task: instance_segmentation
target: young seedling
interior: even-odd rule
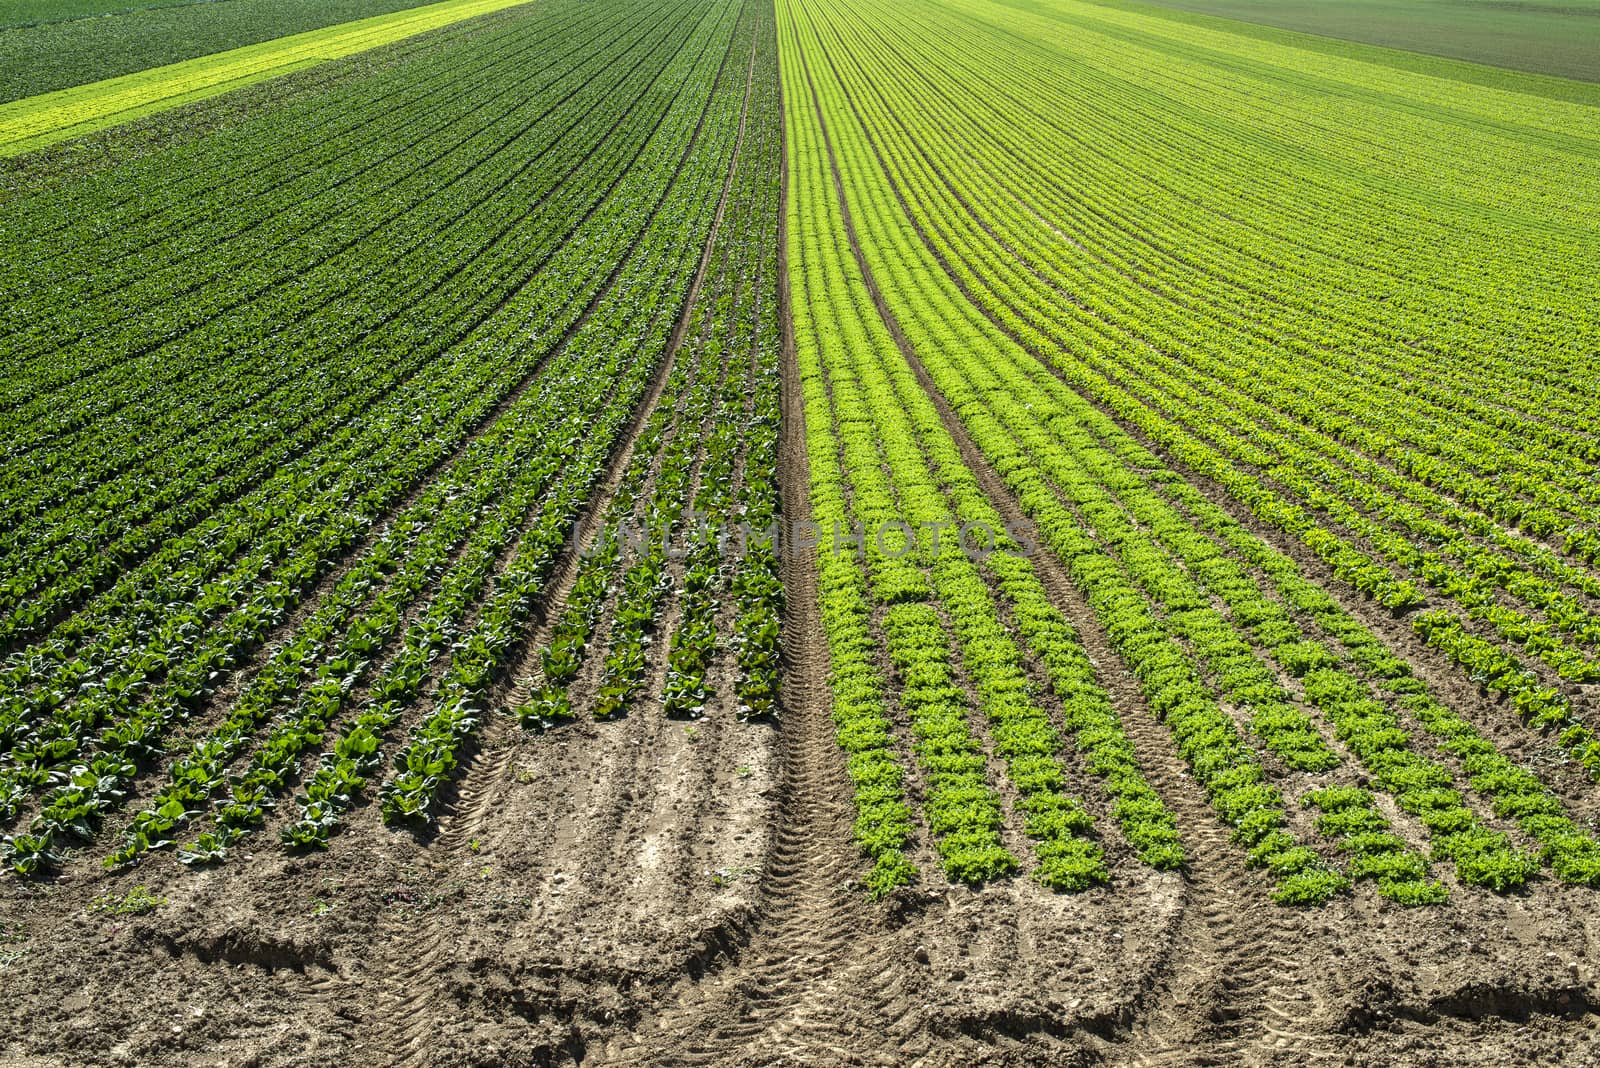
[[[167,898],[153,895],[147,887],[141,884],[132,888],[120,899],[112,892],[107,892],[98,896],[90,906],[92,911],[107,912],[116,915],[146,915],[167,904]]]

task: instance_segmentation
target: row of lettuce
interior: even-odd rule
[[[827,134],[812,103],[806,48],[786,35],[783,52],[790,160],[788,243],[796,370],[804,401],[807,464],[818,546],[820,605],[828,649],[832,714],[855,794],[857,841],[871,862],[867,887],[880,895],[917,879],[917,840],[924,834],[946,878],[977,883],[1025,868],[1045,886],[1075,890],[1104,883],[1110,876],[1092,812],[1072,786],[1077,773],[1049,709],[1057,705],[1110,802],[1111,815],[1145,863],[1173,869],[1186,860],[1172,816],[1152,786],[1079,641],[971,471],[877,310],[852,247],[853,224],[835,188]],[[966,544],[960,530],[988,532]]]
[[[27,874],[56,862],[65,847],[97,836],[104,818],[137,788],[140,805],[108,860],[123,864],[196,830],[180,853],[188,861],[218,860],[301,789],[278,833],[292,846],[322,846],[366,791],[394,823],[429,818],[531,632],[579,521],[600,489],[663,360],[731,172],[758,40],[771,38],[771,22],[741,5],[693,1],[668,9],[562,12],[451,49],[467,110],[484,125],[428,121],[440,98],[420,92],[413,108],[369,115],[350,129],[337,96],[315,129],[373,145],[372,169],[326,173],[286,154],[270,182],[325,178],[374,193],[416,181],[415,199],[357,196],[304,213],[286,203],[220,238],[217,265],[266,231],[335,271],[352,249],[369,259],[332,293],[262,275],[240,290],[198,288],[194,321],[134,359],[171,377],[179,401],[123,411],[173,439],[152,461],[181,469],[188,455],[184,418],[232,403],[232,460],[255,471],[250,429],[281,424],[292,436],[331,418],[332,432],[298,442],[200,518],[155,508],[154,552],[131,560],[62,619],[39,618],[8,658],[0,772],[0,816],[28,820],[7,841],[9,864]],[[271,316],[278,300],[323,301],[288,318],[290,334],[329,338],[309,356],[291,336],[264,334],[242,352],[204,340],[240,314]],[[548,84],[527,97],[524,49],[561,38],[571,19],[616,19],[542,74]],[[177,202],[108,204],[104,211],[179,212],[194,234],[235,227],[216,189],[209,217]],[[775,691],[776,628],[749,623],[750,691]],[[776,592],[752,553],[739,581],[751,619],[776,620]],[[84,332],[138,330],[164,298],[109,287],[105,299],[134,301],[134,315]],[[419,300],[377,304],[365,288],[409,269]],[[307,359],[315,371],[286,404],[276,373]],[[130,255],[179,256],[184,247],[152,234],[152,244]],[[234,368],[240,385],[225,398],[205,385]],[[416,74],[448,89],[451,77],[424,59]],[[131,454],[106,461],[131,473],[149,461]],[[258,158],[229,143],[229,158],[248,169]],[[775,169],[770,132],[755,165]],[[750,400],[757,424],[777,402]],[[166,767],[153,791],[136,780]],[[403,72],[383,86],[410,93]],[[183,169],[174,185],[209,179]]]
[[[1383,895],[1411,905],[1437,901],[1448,892],[1431,865],[1448,862],[1459,883],[1509,890],[1548,866],[1561,880],[1600,882],[1600,849],[1546,785],[1443,703],[1386,643],[1188,480],[1200,473],[1302,538],[1337,574],[1399,610],[1421,601],[1421,594],[1266,484],[1294,485],[1281,455],[1241,457],[1212,448],[1237,426],[1248,405],[1211,403],[1193,423],[1166,422],[1161,411],[1230,380],[1159,378],[1166,351],[1141,339],[1153,321],[1201,332],[1211,325],[1147,316],[1130,346],[1115,335],[1122,278],[1112,272],[1069,279],[1047,266],[1101,255],[1102,232],[1071,233],[1054,227],[1055,196],[1064,222],[1099,209],[1071,199],[1041,162],[1041,145],[994,151],[995,122],[967,111],[1016,98],[1006,133],[1053,136],[1058,122],[1023,103],[1023,86],[1086,107],[1064,84],[1079,68],[1053,75],[1012,37],[970,31],[978,2],[908,9],[818,1],[785,5],[795,62],[785,61],[795,180],[795,230],[804,237],[793,264],[809,272],[830,259],[839,277],[807,284],[831,297],[826,315],[804,315],[797,288],[795,323],[803,359],[811,330],[823,364],[869,347],[839,310],[841,300],[863,307],[869,331],[892,328],[957,425],[1062,562],[1221,820],[1287,903],[1321,901],[1368,877]],[[1564,728],[1558,740],[1591,763],[1568,696],[1549,686],[1540,691],[1560,714],[1517,700],[1518,711]],[[1182,477],[1125,428],[1130,425],[1189,469]],[[858,626],[872,624],[872,581],[859,586]],[[865,454],[838,467],[845,483],[876,462]],[[862,680],[836,683],[835,702],[853,706]],[[1259,376],[1265,397],[1293,391],[1279,376]],[[1147,295],[1168,280],[1154,272],[1129,291]],[[847,231],[860,252],[810,234]],[[1026,249],[1006,243],[1027,234]]]
[[[914,139],[943,208],[926,224],[950,244],[946,266],[1006,335],[1049,361],[1075,389],[1147,436],[1191,474],[1216,484],[1267,525],[1297,539],[1339,578],[1399,613],[1421,606],[1414,631],[1474,678],[1486,678],[1593,773],[1600,774],[1600,748],[1573,700],[1600,675],[1600,577],[1593,571],[1598,488],[1591,412],[1597,384],[1575,339],[1595,336],[1594,310],[1545,277],[1509,300],[1503,281],[1426,270],[1435,247],[1505,248],[1518,259],[1523,239],[1558,240],[1547,233],[1506,233],[1517,216],[1476,214],[1443,196],[1424,202],[1352,179],[1344,153],[1286,175],[1271,142],[1226,117],[1220,102],[1322,148],[1349,138],[1348,128],[1305,130],[1300,98],[1248,93],[1256,78],[1285,75],[1286,56],[1262,43],[1230,42],[1253,66],[1224,63],[1220,45],[1199,50],[1167,38],[1157,21],[1080,7],[1005,16],[1001,23],[1037,38],[1026,50],[1009,37],[977,34],[970,48],[949,44],[984,5],[947,3],[889,19],[880,4],[836,15],[879,59],[873,69],[840,73],[861,79],[857,108],[891,112]],[[1600,152],[1596,144],[1530,152],[1489,118],[1467,134],[1485,158],[1552,170]],[[1479,168],[1461,152],[1453,119],[1368,104],[1365,122],[1419,127],[1442,158]],[[1550,255],[1581,256],[1580,226]],[[1386,230],[1368,224],[1372,199],[1381,196]],[[907,99],[938,99],[940,107],[904,114]],[[1315,212],[1315,233],[1299,224]]]
[[[222,5],[171,5],[159,3],[27,3],[10,5],[0,20],[0,102],[12,101],[140,71],[258,42],[423,5],[425,0],[246,0]]]
[[[533,669],[522,682],[530,696],[516,711],[525,725],[545,727],[584,713],[606,720],[621,715],[650,689],[653,670],[662,668],[662,708],[668,716],[701,716],[724,678],[724,695],[741,717],[766,717],[778,713],[782,597],[777,480],[779,306],[776,256],[780,186],[781,120],[777,98],[775,45],[769,22],[754,63],[740,151],[714,242],[707,252],[702,290],[687,320],[678,357],[603,514],[597,515],[571,590]]]

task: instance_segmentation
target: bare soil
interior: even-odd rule
[[[0,985],[10,1010],[0,1024],[0,1063],[11,1065],[616,1064],[1035,1064],[1118,1063],[1579,1064],[1597,1057],[1593,895],[1542,882],[1519,896],[1458,892],[1446,908],[1406,911],[1362,892],[1315,911],[1270,906],[1154,723],[1130,723],[1153,780],[1178,815],[1194,858],[1190,874],[1159,875],[1114,858],[1112,887],[1067,897],[1018,879],[974,890],[928,887],[873,905],[861,892],[841,760],[813,688],[780,727],[739,723],[722,708],[692,728],[647,714],[530,737],[508,728],[490,735],[437,839],[427,845],[360,820],[324,855],[293,859],[272,848],[212,871],[190,871],[163,859],[132,873],[100,874],[81,864],[39,888],[0,883]],[[148,915],[121,916],[95,906],[137,885],[165,900]]]

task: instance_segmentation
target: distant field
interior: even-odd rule
[[[178,4],[167,0],[19,0],[0,4],[0,102],[19,99],[353,20],[419,6],[425,0],[203,0]]]
[[[68,89],[0,103],[0,156],[11,156],[187,103],[427,32],[472,17],[517,5],[525,0],[444,0],[430,4],[287,36]]]
[[[1336,0],[1154,0],[1157,5],[1364,43],[1568,78],[1600,82],[1600,0]]]
[[[229,0],[14,0],[0,4],[0,28],[42,25],[166,7],[187,7],[204,5],[209,7],[234,6]]]

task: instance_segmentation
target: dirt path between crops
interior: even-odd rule
[[[1142,991],[1135,997],[1127,1054],[1136,1063],[1162,1063],[1170,1054],[1204,1045],[1222,1055],[1237,1057],[1272,988],[1290,985],[1288,932],[1273,910],[1233,874],[1242,872],[1243,853],[1230,845],[1168,739],[1131,686],[1121,686],[1114,693],[1117,710],[1153,786],[1165,797],[1185,830],[1190,872],[1181,893],[1177,923]],[[875,309],[990,502],[1012,529],[1027,529],[1027,519],[1014,496],[987,461],[929,375],[884,298],[859,240],[832,141],[813,86],[813,98],[848,242]],[[1130,677],[1058,561],[1042,550],[1033,557],[1037,572],[1053,604],[1071,622],[1097,664],[1117,667],[1116,677]],[[1202,1004],[1211,1006],[1210,1018],[1197,1016],[1192,1009]]]
[[[718,1063],[734,1055],[818,1053],[830,1049],[841,1057],[851,1048],[852,1036],[829,1024],[830,1007],[852,1000],[836,983],[863,943],[850,840],[850,788],[829,729],[825,673],[826,653],[818,610],[817,576],[813,559],[785,551],[782,562],[785,584],[783,725],[778,747],[776,826],[763,868],[753,936],[731,965],[702,980],[690,976],[664,1008],[600,1052],[599,1063]],[[810,514],[803,406],[789,314],[785,224],[780,217],[779,288],[784,332],[781,365],[782,420],[779,471],[783,515],[791,518]]]

